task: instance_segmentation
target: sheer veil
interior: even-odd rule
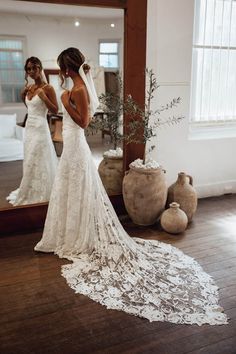
[[[86,86],[89,95],[90,103],[90,107],[91,115],[93,116],[97,109],[99,105],[99,102],[92,77],[90,69],[85,75],[84,69],[83,67],[85,63],[84,63],[80,66],[79,71],[79,73]]]
[[[45,74],[44,69],[42,69],[41,72],[42,79],[47,85],[48,83],[48,81]]]

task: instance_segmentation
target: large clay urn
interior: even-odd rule
[[[163,169],[161,167],[146,169],[138,167],[135,167],[130,164],[130,170],[126,172],[123,182],[123,197],[126,209],[133,222],[138,225],[153,225],[158,219],[165,207],[167,195],[167,185]]]
[[[163,229],[167,232],[173,234],[177,234],[183,232],[186,228],[188,223],[188,219],[186,213],[182,210],[179,208],[179,204],[175,202],[170,203],[170,208],[164,211],[161,216],[160,222]]]
[[[104,156],[103,159],[99,165],[98,170],[101,179],[108,195],[113,195],[122,194],[123,169],[123,157],[119,157],[115,156],[110,157]]]
[[[193,216],[196,211],[197,207],[197,195],[196,191],[193,186],[193,177],[183,172],[179,172],[178,175],[177,181],[168,188],[168,192],[167,205],[168,205],[173,202],[178,202],[176,203],[180,204],[180,209],[182,209],[186,214],[188,218],[188,222],[192,221]]]

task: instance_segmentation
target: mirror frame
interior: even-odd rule
[[[25,0],[31,2],[51,3],[55,4],[74,5],[100,7],[123,9],[124,11],[124,96],[131,94],[138,104],[143,106],[145,102],[145,78],[146,56],[147,0],[139,0],[137,5],[137,0]],[[38,229],[43,227],[47,211],[48,202],[47,203],[34,204],[0,209],[0,234],[14,233],[15,232],[21,233]],[[124,170],[128,169],[129,163],[138,158],[142,158],[144,153],[144,144],[124,144]],[[118,214],[124,210],[123,197],[119,196],[110,197],[112,203]],[[126,114],[124,117],[124,130],[127,131],[129,118]]]

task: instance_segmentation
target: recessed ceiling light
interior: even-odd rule
[[[114,22],[113,24],[112,22],[110,26],[114,28],[115,26]]]
[[[80,25],[79,21],[75,21],[74,25],[77,27]]]

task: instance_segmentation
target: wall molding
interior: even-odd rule
[[[179,81],[181,82],[171,82],[166,81],[162,82],[158,82],[158,85],[163,86],[188,86],[186,87],[190,86],[190,83],[188,82],[182,81],[184,82]]]
[[[198,198],[203,198],[208,197],[219,196],[227,194],[231,194],[236,193],[236,180],[228,180],[226,181],[217,182],[199,185],[195,185],[195,189],[197,190]]]

